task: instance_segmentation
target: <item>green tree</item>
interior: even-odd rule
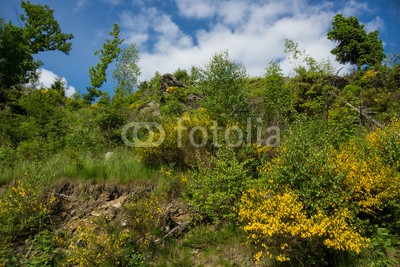
[[[15,26],[10,22],[6,22],[2,19],[0,19],[0,85],[3,89],[1,91],[2,95],[1,99],[5,100],[6,94],[5,90],[13,86],[26,83],[34,72],[40,66],[40,62],[34,60],[29,45],[24,36],[24,32],[23,28]]]
[[[319,62],[315,59],[307,54],[303,51],[298,50],[298,44],[293,42],[292,40],[286,40],[285,45],[285,52],[290,61],[292,61],[295,65],[296,76],[290,80],[289,85],[292,86],[292,96],[291,100],[292,108],[298,112],[307,114],[309,116],[319,116],[323,115],[324,119],[328,119],[328,114],[332,104],[335,99],[337,88],[333,86],[331,79],[334,75],[334,69],[329,60],[323,60]]]
[[[202,72],[202,76],[200,80],[200,88],[205,97],[204,105],[214,118],[223,123],[230,121],[245,121],[245,118],[249,115],[250,111],[247,94],[244,88],[247,76],[245,67],[230,60],[228,52],[223,52],[213,56],[211,61]]]
[[[27,15],[22,14],[20,17],[23,22],[25,22],[24,31],[24,37],[29,42],[29,46],[32,54],[37,54],[38,52],[49,51],[53,51],[58,50],[68,55],[73,43],[67,42],[73,38],[73,34],[66,34],[62,32],[59,23],[55,19],[53,15],[55,11],[50,9],[48,5],[35,5],[30,3],[30,1],[22,1],[21,6]]]
[[[290,108],[291,94],[288,87],[285,83],[282,71],[277,62],[270,62],[270,65],[266,68],[266,72],[264,80],[265,84],[265,90],[263,96],[263,105],[267,113],[267,115],[272,121],[277,122],[282,122]]]
[[[101,96],[101,91],[99,90],[103,84],[103,83],[107,81],[106,76],[106,72],[108,67],[118,56],[121,50],[120,45],[122,44],[123,40],[119,38],[120,28],[118,24],[113,24],[113,30],[109,33],[110,39],[106,39],[101,50],[95,51],[95,55],[99,55],[100,59],[99,63],[89,69],[89,73],[91,85],[87,90],[87,94],[85,95],[85,99],[90,103],[94,101],[95,97]]]
[[[61,77],[57,77],[53,84],[51,85],[50,89],[55,90],[62,96],[65,97],[65,93],[66,85],[64,79]]]
[[[342,14],[338,14],[333,18],[332,25],[332,30],[327,33],[327,36],[329,40],[337,42],[339,45],[330,52],[335,55],[338,61],[343,64],[348,63],[356,65],[359,70],[363,65],[373,66],[379,66],[385,57],[383,45],[382,41],[378,39],[378,31],[367,33],[364,28],[364,25],[360,24],[358,18],[353,16],[346,18]]]
[[[31,1],[21,1],[21,6],[25,13],[20,16],[23,26],[17,27],[10,22],[6,22],[0,17],[0,100],[0,104],[6,103],[9,98],[10,88],[13,87],[16,92],[20,92],[22,87],[17,86],[27,82],[31,79],[36,77],[36,70],[42,63],[34,59],[33,55],[35,55],[41,52],[59,50],[67,55],[71,49],[72,43],[68,42],[73,38],[73,35],[63,33],[58,22],[54,18],[54,11],[50,9],[48,5],[36,5],[29,2]]]
[[[128,47],[123,49],[119,55],[116,64],[116,68],[113,72],[113,78],[117,81],[116,94],[120,94],[124,95],[132,93],[134,88],[137,84],[138,77],[141,73],[140,68],[138,65],[139,57],[139,51],[138,51],[135,43],[131,43]]]

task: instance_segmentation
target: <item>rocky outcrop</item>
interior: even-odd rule
[[[176,87],[181,88],[186,86],[180,82],[174,75],[168,73],[163,75],[160,78],[160,88],[162,93],[165,93],[169,87]]]
[[[149,114],[153,116],[160,116],[160,104],[153,100],[153,101],[150,102],[144,105],[139,108],[140,114]]]

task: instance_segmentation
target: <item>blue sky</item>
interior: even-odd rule
[[[56,52],[41,53],[38,57],[43,62],[41,82],[45,85],[49,85],[57,75],[64,77],[69,87],[69,94],[75,90],[83,93],[89,85],[88,69],[99,61],[94,52],[100,48],[114,22],[120,24],[122,36],[126,43],[135,42],[138,46],[141,58],[139,64],[142,70],[140,80],[149,79],[157,70],[161,73],[172,72],[178,68],[189,68],[193,66],[204,66],[215,53],[228,50],[232,59],[246,66],[249,76],[261,76],[271,60],[281,60],[281,67],[287,75],[292,67],[284,55],[284,39],[288,38],[299,43],[299,47],[317,59],[329,58],[334,60],[330,53],[335,44],[326,39],[326,33],[330,28],[332,17],[337,13],[357,16],[369,31],[378,29],[387,53],[400,52],[400,0],[365,1],[357,0],[318,1],[314,0],[199,0],[128,0],[69,0],[65,1],[31,0],[34,4],[46,4],[55,10],[55,15],[64,32],[74,34],[72,50],[69,56]],[[22,12],[18,0],[0,0],[0,16],[17,23],[17,14]],[[108,77],[109,82],[104,86],[103,90],[112,92],[112,78]],[[340,68],[339,63],[334,63],[335,68]]]

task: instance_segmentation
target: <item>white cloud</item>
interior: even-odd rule
[[[76,92],[76,88],[73,86],[67,86],[66,90],[65,91],[65,95],[68,97],[72,97]]]
[[[87,6],[88,2],[88,0],[78,0],[74,8],[74,11],[77,12],[82,10]]]
[[[344,8],[341,11],[341,12],[345,17],[352,16],[357,16],[365,12],[369,11],[369,8],[367,3],[362,3],[355,0],[352,0],[348,1]]]
[[[51,86],[59,76],[57,75],[53,72],[43,68],[41,68],[38,70],[39,76],[39,84],[46,88],[50,88]],[[71,97],[72,95],[76,93],[76,91],[75,87],[67,84],[67,79],[66,81],[65,77],[62,77],[62,81],[64,82],[65,86],[65,93],[67,97]]]
[[[220,1],[210,0],[204,0],[200,1],[196,0],[176,0],[176,4],[179,12],[182,16],[190,18],[195,18],[200,19],[213,17],[217,9],[217,3]]]
[[[165,12],[169,11],[155,8],[142,8],[138,15],[128,11],[123,12],[120,17],[124,38],[128,41],[135,41],[139,46],[141,59],[139,63],[142,70],[141,79],[149,79],[157,70],[161,73],[172,72],[179,68],[189,68],[194,65],[201,66],[208,63],[213,54],[225,50],[229,51],[231,59],[245,65],[250,75],[255,76],[263,75],[268,64],[272,60],[283,60],[281,65],[286,75],[292,67],[284,58],[284,40],[287,38],[299,43],[300,48],[318,60],[329,58],[334,63],[334,57],[329,53],[335,44],[326,39],[326,34],[330,29],[333,16],[337,13],[341,13],[347,16],[361,14],[368,11],[368,5],[354,0],[349,1],[341,7],[335,7],[334,2],[323,2],[319,4],[309,4],[307,0],[270,0],[266,1],[226,0],[217,1],[209,0],[175,0],[180,18],[175,18]],[[198,28],[189,35],[174,22],[183,18],[187,20],[202,20],[204,28]],[[377,19],[368,26],[372,29],[377,27],[382,28],[381,20]],[[334,66],[338,69],[343,67],[335,62]]]
[[[122,27],[126,30],[124,35],[125,41],[130,42],[135,41],[141,50],[145,50],[149,47],[145,46],[151,36],[153,38],[150,41],[154,42],[153,50],[157,53],[167,53],[174,47],[178,47],[182,49],[187,48],[193,45],[191,38],[180,30],[177,24],[172,21],[171,17],[155,8],[146,8],[138,15],[134,15],[133,13],[126,11],[121,14],[120,17]]]
[[[384,28],[384,22],[381,17],[377,16],[374,20],[370,22],[365,25],[365,30],[368,32],[377,31],[375,30],[382,31]]]

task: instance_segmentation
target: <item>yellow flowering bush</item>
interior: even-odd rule
[[[362,212],[372,213],[376,210],[381,209],[388,199],[392,199],[399,194],[400,184],[400,176],[394,175],[393,171],[389,166],[385,165],[381,158],[372,151],[366,152],[358,148],[356,143],[350,142],[339,151],[331,156],[330,162],[338,176],[342,174],[344,175],[343,183],[345,194],[343,194],[343,200],[348,203],[356,203]]]
[[[364,80],[368,81],[373,79],[377,76],[378,72],[374,70],[370,70],[366,71],[362,76],[361,79]]]
[[[207,130],[208,144],[209,144],[213,141],[212,138],[213,123],[206,110],[202,108],[197,110],[183,113],[182,117],[177,119],[167,118],[161,124],[165,132],[165,137],[163,141],[160,145],[156,146],[136,148],[138,154],[140,159],[145,162],[151,164],[170,163],[179,164],[183,166],[188,166],[195,165],[197,158],[190,140],[190,133],[193,128],[199,126]],[[202,144],[205,137],[199,129],[198,131],[193,131],[192,139],[196,144]],[[154,141],[160,140],[161,133],[155,129],[154,134]],[[201,153],[205,153],[207,146],[196,149]]]
[[[243,194],[239,214],[241,221],[245,223],[244,229],[248,234],[251,241],[260,249],[255,256],[256,261],[266,258],[278,261],[294,260],[315,264],[303,258],[306,254],[313,255],[314,259],[326,259],[328,251],[342,251],[359,253],[368,243],[367,237],[373,237],[378,226],[398,232],[400,182],[399,168],[400,148],[399,121],[395,120],[384,129],[378,129],[362,138],[354,138],[336,149],[328,144],[316,147],[305,142],[305,136],[295,137],[277,150],[277,156],[266,162],[258,169],[261,178],[253,188],[265,188],[265,190],[251,190]]]
[[[0,216],[1,226],[0,231],[2,236],[7,239],[15,240],[22,236],[27,236],[43,227],[45,224],[47,219],[51,212],[51,208],[57,199],[53,196],[47,200],[41,196],[39,192],[22,180],[18,180],[15,185],[9,187],[7,191],[0,200]]]
[[[13,185],[8,186],[0,199],[0,265],[9,261],[14,254],[14,244],[22,239],[26,238],[33,235],[41,230],[45,228],[47,222],[52,211],[51,209],[56,200],[54,196],[47,199],[40,194],[38,190],[24,179],[24,180],[19,180]],[[26,173],[25,178],[29,175]]]
[[[376,151],[382,161],[390,166],[399,173],[400,171],[400,119],[394,119],[383,129],[377,129],[366,136],[366,139]]]
[[[254,257],[258,264],[263,258],[270,259],[282,262],[289,261],[294,257],[302,263],[306,255],[307,251],[306,247],[310,247],[313,254],[317,250],[321,250],[321,246],[335,250],[351,251],[356,253],[360,253],[361,249],[367,247],[368,239],[361,236],[349,222],[352,218],[350,212],[346,209],[340,211],[336,210],[332,215],[327,215],[319,210],[315,215],[311,216],[307,215],[302,203],[299,199],[298,195],[289,190],[279,194],[275,194],[269,190],[263,190],[249,189],[242,195],[241,202],[238,213],[240,219],[245,225],[243,229],[248,233],[249,242],[256,245],[259,250]]]
[[[66,251],[67,256],[66,261],[67,265],[80,266],[142,266],[143,262],[143,258],[138,254],[136,254],[132,245],[130,234],[127,230],[122,230],[107,218],[105,217],[100,217],[97,221],[86,224],[82,224],[78,226],[71,241]]]
[[[126,213],[127,217],[127,225],[133,232],[133,237],[137,244],[142,248],[147,248],[155,238],[154,237],[154,231],[160,228],[162,216],[161,203],[162,201],[161,196],[157,196],[153,194],[149,196],[142,197],[136,201],[129,203],[125,204],[124,209]]]

